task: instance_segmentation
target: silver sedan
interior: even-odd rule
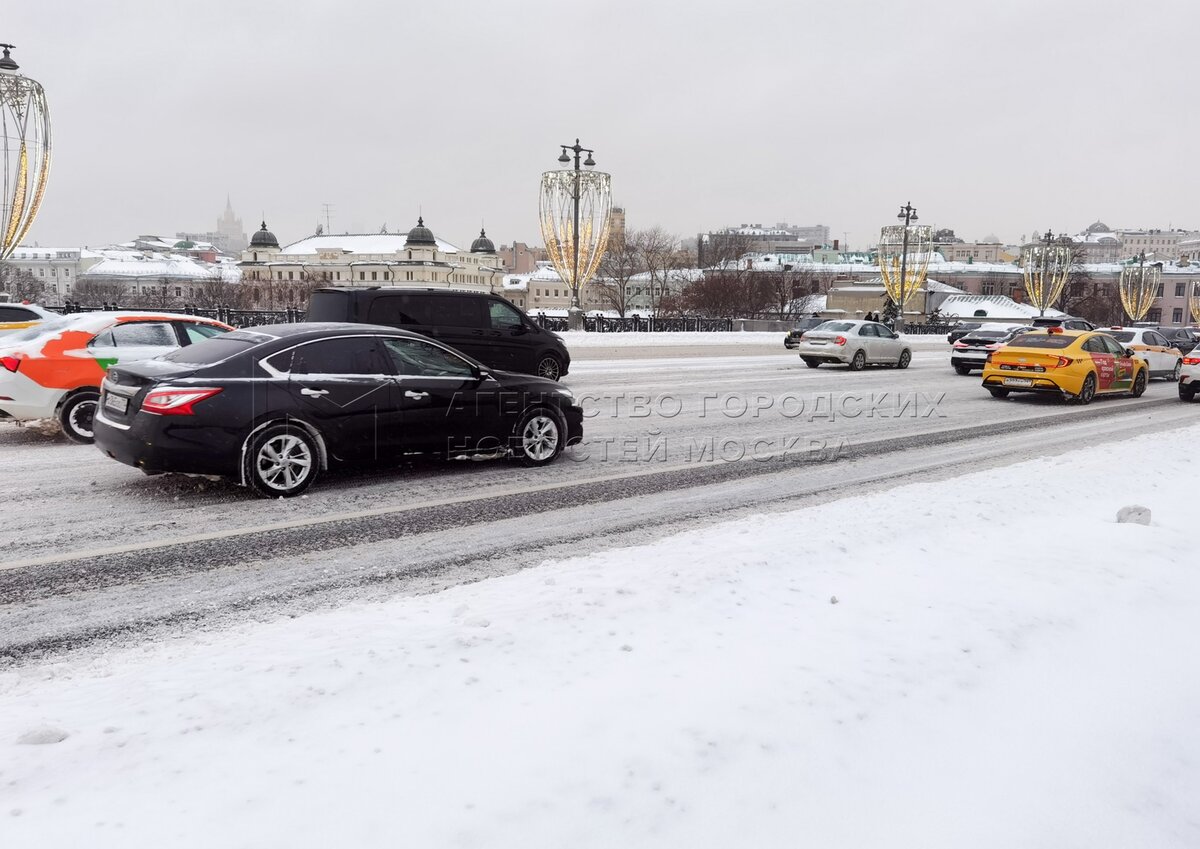
[[[912,357],[911,349],[899,336],[886,326],[877,322],[854,320],[830,320],[805,333],[797,348],[800,357],[809,368],[816,368],[823,363],[846,364],[855,372],[870,364],[882,364],[907,369]]]

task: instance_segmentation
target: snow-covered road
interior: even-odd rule
[[[974,849],[1189,849],[1200,844],[1200,684],[1188,661],[1200,635],[1200,574],[1192,563],[1196,425],[1134,436],[1162,425],[1166,412],[1199,410],[1178,405],[1137,415],[1085,420],[1037,432],[1060,455],[764,515],[737,516],[637,545],[573,557],[534,552],[543,561],[508,576],[511,557],[442,592],[180,634],[119,648],[93,646],[63,657],[0,666],[0,847],[385,847],[777,847]],[[943,456],[980,466],[1011,459],[1024,433],[808,468],[864,481]],[[807,477],[790,472],[736,480],[726,491],[730,502]],[[556,533],[581,508],[602,525],[616,516],[617,502],[548,513],[543,534]],[[345,552],[365,562],[410,558],[408,539]],[[504,538],[520,530],[497,519],[454,534],[465,551],[489,533]],[[1116,510],[1134,502],[1154,510],[1150,526],[1115,524]],[[620,501],[631,512],[655,510],[655,498]],[[169,582],[162,589],[187,594],[192,586]],[[1063,433],[1083,448],[1062,451]]]
[[[1119,439],[1148,428],[1163,429],[1194,420],[1197,410],[1178,403],[1171,385],[1155,382],[1144,399],[1103,399],[1085,410],[1038,398],[991,399],[974,378],[952,373],[944,349],[920,351],[909,370],[806,369],[794,354],[680,357],[577,361],[567,381],[588,408],[587,442],[547,469],[529,470],[498,462],[449,464],[375,473],[329,475],[302,500],[260,501],[233,485],[169,477],[147,478],[94,452],[10,427],[0,428],[0,450],[14,459],[0,470],[0,498],[20,504],[21,520],[0,525],[0,647],[20,655],[101,635],[136,632],[156,623],[173,624],[343,600],[350,591],[369,593],[431,589],[515,569],[578,545],[612,545],[659,535],[672,523],[703,523],[715,514],[798,498],[827,498],[886,485],[897,476],[921,477],[1059,451],[1065,446]]]

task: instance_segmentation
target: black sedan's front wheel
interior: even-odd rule
[[[539,408],[528,412],[523,416],[513,434],[513,457],[526,466],[541,466],[552,462],[562,451],[565,441],[565,428],[559,415],[551,409]]]
[[[253,436],[245,454],[243,471],[246,482],[259,495],[270,498],[291,497],[301,494],[315,481],[319,470],[319,456],[316,441],[305,429],[291,425],[276,425],[268,427]]]

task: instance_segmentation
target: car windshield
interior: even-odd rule
[[[828,321],[819,325],[814,329],[823,331],[842,332],[848,331],[854,329],[855,325],[853,322],[845,321]]]
[[[1135,333],[1131,331],[1106,331],[1106,334],[1123,343],[1128,343],[1134,341]]]
[[[222,361],[274,338],[263,334],[246,331],[233,331],[219,336],[197,342],[164,355],[160,358],[167,361],[197,365],[206,365]]]
[[[1064,349],[1073,344],[1077,337],[1057,333],[1044,335],[1036,334],[1026,334],[1015,337],[1011,343],[1013,347]]]

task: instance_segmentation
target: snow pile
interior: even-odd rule
[[[581,557],[431,595],[313,615],[0,672],[0,846],[10,847],[290,846],[569,847],[1192,847],[1200,844],[1200,681],[1186,661],[1200,637],[1200,576],[1191,553],[1194,428],[794,511],[731,521],[643,546]],[[1135,500],[1155,511],[1152,525],[1117,524],[1115,511]]]

